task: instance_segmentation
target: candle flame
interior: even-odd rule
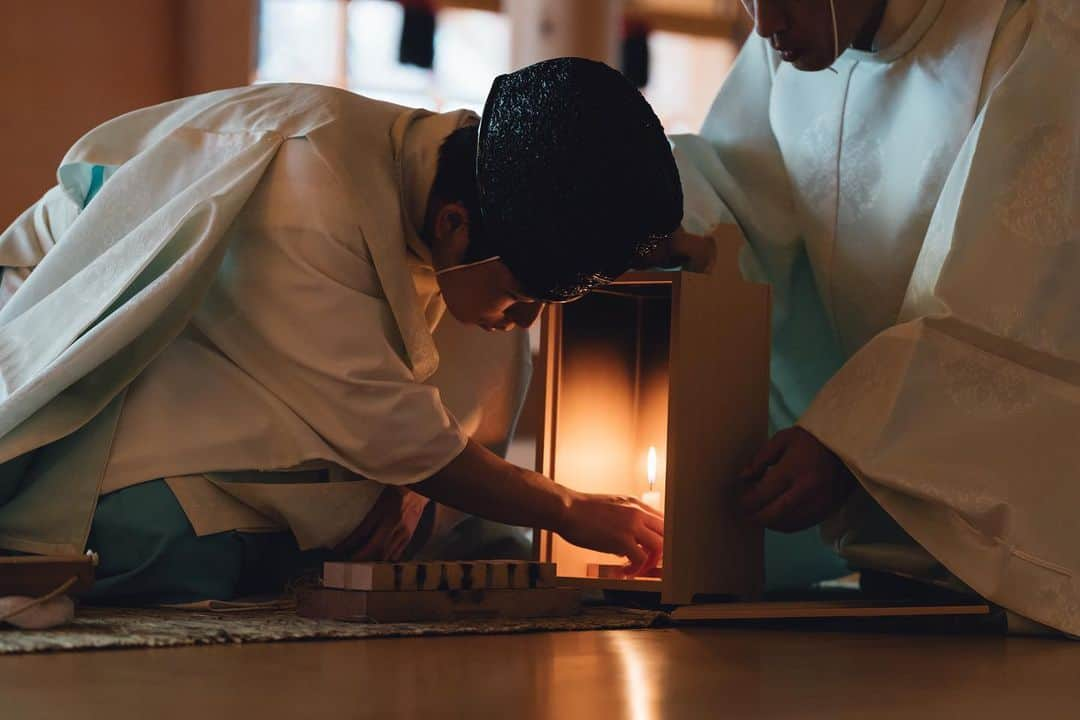
[[[655,486],[657,470],[657,452],[655,446],[650,446],[647,455],[647,475],[649,490],[652,491]]]

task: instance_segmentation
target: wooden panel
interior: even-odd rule
[[[668,438],[668,492],[666,500],[666,553],[663,602],[686,605],[700,595],[729,595],[751,599],[760,593],[764,580],[763,531],[736,512],[734,490],[736,476],[767,438],[770,338],[770,297],[768,287],[743,281],[736,262],[741,239],[733,232],[718,239],[716,268],[712,274],[680,273],[673,312]]]
[[[568,588],[436,591],[370,592],[317,588],[299,589],[297,600],[297,611],[301,616],[320,619],[359,620],[382,622],[405,622],[451,620],[486,617],[559,617],[577,614],[580,610],[580,590]]]
[[[538,409],[536,452],[536,471],[550,478],[554,478],[554,442],[557,418],[554,410],[558,400],[558,384],[559,354],[557,350],[561,341],[558,306],[547,306],[541,315],[540,347],[534,368],[533,382],[541,384],[542,397]],[[538,560],[551,561],[552,532],[536,528],[533,535],[533,557]]]
[[[870,603],[863,601],[816,601],[788,602],[771,601],[767,602],[704,604],[681,607],[672,612],[671,619],[676,622],[739,620],[838,618],[868,618],[990,615],[991,610],[988,605],[981,603],[941,605]]]
[[[557,583],[561,586],[580,588],[584,590],[599,591],[609,591],[647,593],[655,593],[658,597],[662,590],[662,581],[657,578],[643,578],[627,579],[559,576]]]

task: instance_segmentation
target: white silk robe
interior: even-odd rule
[[[1080,633],[1080,532],[1075,521],[1080,492],[1080,331],[1080,225],[1080,3],[1067,0],[893,0],[885,23],[904,21],[874,53],[849,50],[834,64],[836,72],[802,73],[783,63],[761,37],[747,42],[700,135],[674,138],[687,195],[687,229],[702,231],[719,222],[738,222],[748,242],[743,271],[773,284],[776,298],[771,419],[777,428],[798,422],[836,452],[854,472],[864,488],[830,524],[841,552],[860,565],[926,576],[942,566],[983,596],[1025,617],[1074,634]]]
[[[497,445],[511,429],[527,379],[528,355],[524,334],[490,335],[446,319],[426,248],[418,237],[441,142],[452,130],[475,117],[465,113],[431,115],[327,88],[281,85],[217,92],[131,113],[92,131],[71,149],[58,171],[60,183],[0,237],[0,380],[0,546],[32,552],[81,552],[98,495],[164,476],[200,535],[229,530],[292,530],[302,548],[336,545],[360,522],[385,484],[409,484],[431,476],[458,455],[470,434]],[[440,367],[439,344],[449,349]]]

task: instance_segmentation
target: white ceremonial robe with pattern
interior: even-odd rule
[[[737,222],[748,242],[743,271],[773,284],[775,301],[771,418],[777,428],[798,422],[838,454],[857,476],[863,489],[829,525],[841,553],[859,565],[924,576],[939,564],[986,598],[1032,620],[1075,634],[1080,633],[1080,536],[1075,517],[1080,495],[1080,316],[1080,36],[1080,3],[1065,0],[893,0],[885,24],[907,15],[875,52],[845,51],[832,72],[802,73],[782,63],[766,41],[754,36],[743,50],[700,135],[674,138],[687,196],[687,229],[702,231],[719,222]]]

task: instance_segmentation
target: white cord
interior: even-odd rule
[[[443,275],[450,272],[469,268],[478,266],[500,260],[502,256],[495,256],[470,263],[451,266],[434,272],[436,277]]]
[[[834,63],[840,56],[840,52],[837,16],[835,8],[835,0],[829,0],[830,10],[831,10],[832,24],[834,36]]]

